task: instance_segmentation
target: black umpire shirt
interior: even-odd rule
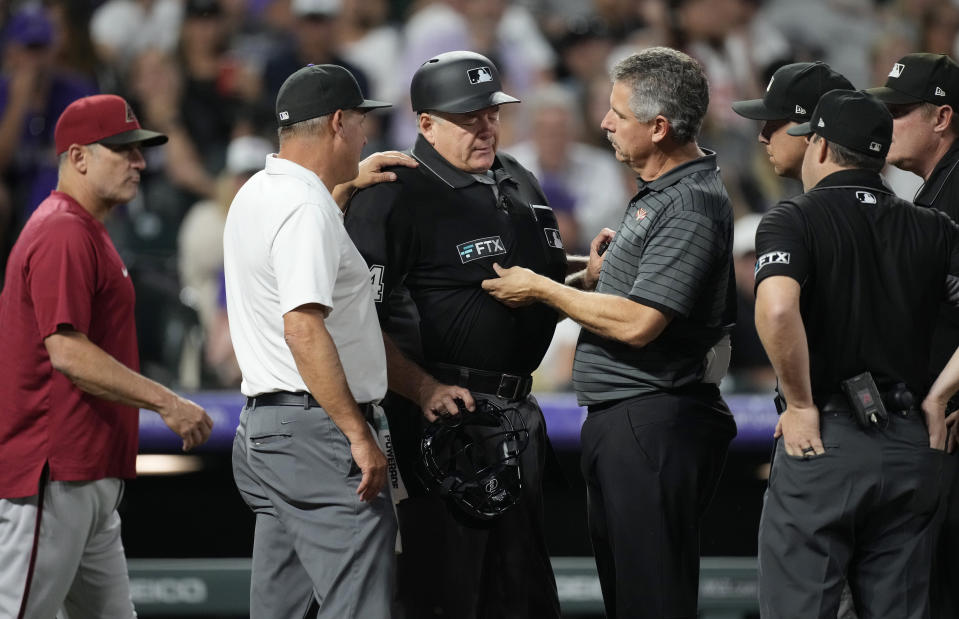
[[[394,335],[404,352],[427,364],[444,363],[503,373],[527,375],[538,366],[552,338],[557,318],[556,311],[539,302],[520,308],[508,308],[481,289],[482,280],[497,277],[491,265],[526,267],[561,282],[566,274],[566,258],[555,217],[536,179],[510,156],[498,153],[492,171],[496,181],[483,175],[482,180],[451,165],[420,135],[410,153],[420,164],[418,168],[394,167],[398,181],[378,184],[360,191],[352,198],[345,219],[347,230],[370,267],[379,317],[385,331]],[[419,352],[403,342],[417,341],[423,347]],[[398,329],[417,329],[419,334],[398,334]],[[413,317],[404,322],[398,316]]]
[[[757,232],[756,287],[769,276],[782,275],[794,278],[801,284],[800,308],[808,342],[813,400],[820,407],[828,397],[841,392],[840,381],[870,370],[877,381],[902,382],[915,394],[924,394],[928,387],[927,368],[935,316],[943,299],[959,306],[959,229],[945,214],[933,209],[918,208],[890,193],[877,173],[860,170],[845,170],[829,175],[808,192],[780,203],[764,216]]]
[[[935,208],[944,212],[955,222],[959,223],[959,168],[959,140],[958,138],[936,165],[928,180],[916,195],[914,203],[919,206]],[[930,368],[930,376],[934,379],[946,364],[959,344],[959,308],[942,304],[934,332]]]

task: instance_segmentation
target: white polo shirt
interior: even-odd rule
[[[328,309],[325,324],[336,346],[352,394],[359,403],[383,398],[387,387],[385,352],[380,327],[376,316],[368,267],[343,227],[343,215],[318,175],[297,164],[270,154],[264,170],[254,175],[238,192],[230,208],[224,232],[224,264],[228,316],[233,344],[242,374],[241,392],[248,397],[275,391],[308,391],[284,339],[283,314],[305,304],[316,303]]]

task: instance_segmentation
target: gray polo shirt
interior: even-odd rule
[[[721,180],[714,152],[703,150],[707,155],[679,166],[651,182],[638,181],[639,191],[631,200],[617,234],[606,252],[596,291],[628,298],[673,317],[659,338],[639,349],[583,330],[578,341],[573,368],[573,383],[581,405],[597,404],[675,388],[702,381],[706,354],[735,320],[735,284],[732,260],[733,216],[729,198]]]

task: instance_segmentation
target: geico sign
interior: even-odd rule
[[[134,603],[191,604],[198,604],[206,602],[208,595],[206,583],[198,578],[133,578],[130,583],[131,589],[131,596]]]

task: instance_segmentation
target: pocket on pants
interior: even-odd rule
[[[292,440],[294,429],[286,412],[281,413],[277,411],[268,409],[258,411],[247,418],[247,445],[251,450],[263,453],[269,453],[285,449]]]
[[[345,478],[361,476],[362,472],[354,460],[352,454],[350,442],[345,435],[331,419],[327,418],[326,423],[327,430],[325,434],[322,449],[327,450],[337,473]]]
[[[660,450],[664,441],[665,436],[671,433],[676,424],[674,420],[667,421],[659,420],[650,421],[647,414],[643,411],[634,411],[627,408],[626,415],[636,445],[650,469],[658,473],[661,468]]]
[[[931,514],[938,508],[942,495],[941,481],[944,463],[944,451],[925,446],[921,448],[919,458],[923,467],[917,477],[917,486],[910,507],[911,511],[918,514]]]

